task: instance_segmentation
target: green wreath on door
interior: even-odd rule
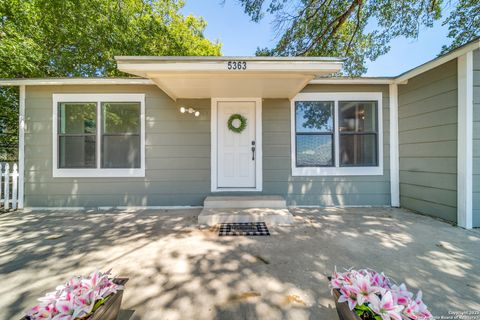
[[[228,129],[231,131],[236,133],[240,133],[244,131],[247,125],[247,119],[243,116],[240,114],[232,114],[229,118],[227,122]],[[234,124],[235,120],[237,120],[239,121],[239,125],[235,126]]]

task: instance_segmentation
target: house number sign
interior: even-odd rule
[[[247,62],[245,61],[228,61],[227,64],[227,69],[230,70],[246,70],[247,68]]]

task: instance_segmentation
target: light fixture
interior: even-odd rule
[[[200,116],[200,112],[191,107],[185,107],[183,106],[179,108],[179,111],[182,113],[187,113],[192,114],[196,117],[198,117]]]

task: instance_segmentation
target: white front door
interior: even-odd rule
[[[256,188],[256,143],[255,139],[256,135],[256,103],[253,101],[218,101],[217,110],[218,114],[217,119],[217,184],[218,188]],[[246,119],[246,126],[244,130],[239,133],[231,131],[228,127],[228,119],[235,114],[239,114]],[[240,124],[238,120],[234,120],[233,124],[236,128]]]

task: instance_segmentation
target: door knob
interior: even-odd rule
[[[252,148],[251,146],[252,156],[252,161],[256,160],[255,159],[255,153],[256,149],[255,145],[255,141],[253,141],[251,142]]]

